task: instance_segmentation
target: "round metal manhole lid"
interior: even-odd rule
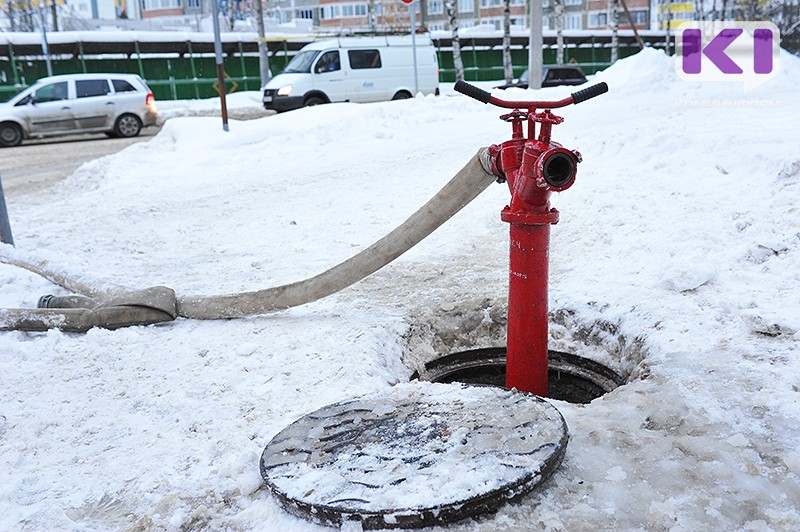
[[[531,394],[496,387],[410,382],[383,391],[326,406],[294,422],[274,437],[262,453],[260,469],[268,487],[288,512],[321,524],[338,527],[348,520],[360,521],[363,528],[414,528],[447,523],[497,510],[500,506],[527,493],[548,478],[562,462],[568,440],[567,425],[557,408]]]

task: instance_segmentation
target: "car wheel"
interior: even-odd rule
[[[309,106],[321,105],[325,103],[326,103],[321,97],[315,96],[311,96],[304,101],[304,106],[308,107]]]
[[[398,100],[409,99],[411,98],[411,94],[409,92],[405,91],[399,91],[393,96],[392,100]]]
[[[126,138],[138,136],[142,128],[142,122],[137,116],[130,114],[125,114],[118,118],[115,124],[113,132],[116,136]]]
[[[12,147],[20,145],[23,137],[22,130],[19,125],[12,123],[2,123],[0,126],[0,146],[7,147]]]

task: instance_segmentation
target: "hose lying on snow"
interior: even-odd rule
[[[302,281],[263,290],[227,295],[205,297],[199,296],[177,298],[170,288],[158,287],[117,295],[106,301],[94,301],[100,291],[92,290],[89,297],[72,296],[52,299],[42,298],[39,309],[0,309],[0,330],[18,330],[39,331],[54,328],[72,332],[84,332],[93,327],[116,328],[131,325],[141,325],[173,320],[178,316],[197,319],[216,319],[244,317],[297,306],[320,299],[343,289],[363,279],[397,258],[430,234],[475,198],[495,180],[490,168],[487,149],[483,148],[432,198],[401,225],[363,251],[322,273]],[[13,263],[35,272],[72,290],[79,284],[59,276],[39,265],[21,264],[18,258]]]

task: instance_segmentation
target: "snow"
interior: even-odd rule
[[[575,186],[552,199],[562,218],[552,230],[550,299],[552,348],[593,358],[630,377],[629,383],[586,406],[556,402],[572,435],[563,465],[541,491],[480,520],[451,525],[452,531],[621,529],[630,530],[800,529],[800,296],[800,138],[797,134],[800,60],[783,53],[779,76],[743,97],[740,85],[678,81],[672,59],[648,49],[594,76],[610,85],[610,93],[560,112],[567,119],[553,131],[555,140],[584,154]],[[364,281],[325,300],[279,313],[231,321],[178,320],[168,324],[83,334],[6,332],[0,335],[0,530],[320,530],[282,510],[264,487],[258,471],[259,456],[272,437],[302,415],[326,405],[405,382],[422,363],[449,350],[500,345],[507,280],[507,227],[498,217],[509,196],[505,185],[495,185],[410,252]],[[156,138],[87,164],[55,188],[7,199],[16,245],[23,254],[95,287],[168,285],[184,296],[259,289],[313,275],[352,255],[396,226],[435,193],[482,146],[509,138],[509,127],[496,118],[502,111],[445,91],[445,96],[365,105],[339,103],[232,124],[225,134],[217,117],[170,118]],[[0,307],[33,307],[41,294],[64,292],[25,270],[0,264]],[[538,93],[506,90],[505,98],[559,99],[571,90],[555,87]]]

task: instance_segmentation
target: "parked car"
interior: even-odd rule
[[[7,147],[19,145],[25,138],[37,138],[78,133],[102,132],[112,137],[133,137],[138,135],[143,127],[155,125],[157,116],[157,109],[152,92],[141,77],[130,74],[71,74],[43,78],[4,103],[0,103],[0,146]]]
[[[566,65],[562,66],[547,66],[543,67],[542,76],[542,87],[549,87],[565,85],[580,85],[587,82],[586,78],[580,67],[573,65]],[[504,89],[513,87],[527,89],[529,85],[529,72],[527,68],[516,82],[495,87],[495,88]]]
[[[319,104],[337,102],[356,102],[360,103],[411,98],[415,90],[414,61],[411,38],[407,36],[370,36],[366,37],[345,37],[315,41],[302,48],[287,65],[282,73],[271,79],[263,88],[263,103],[265,108],[280,112]],[[435,49],[430,37],[416,36],[417,89],[424,94],[438,94],[439,67]]]

